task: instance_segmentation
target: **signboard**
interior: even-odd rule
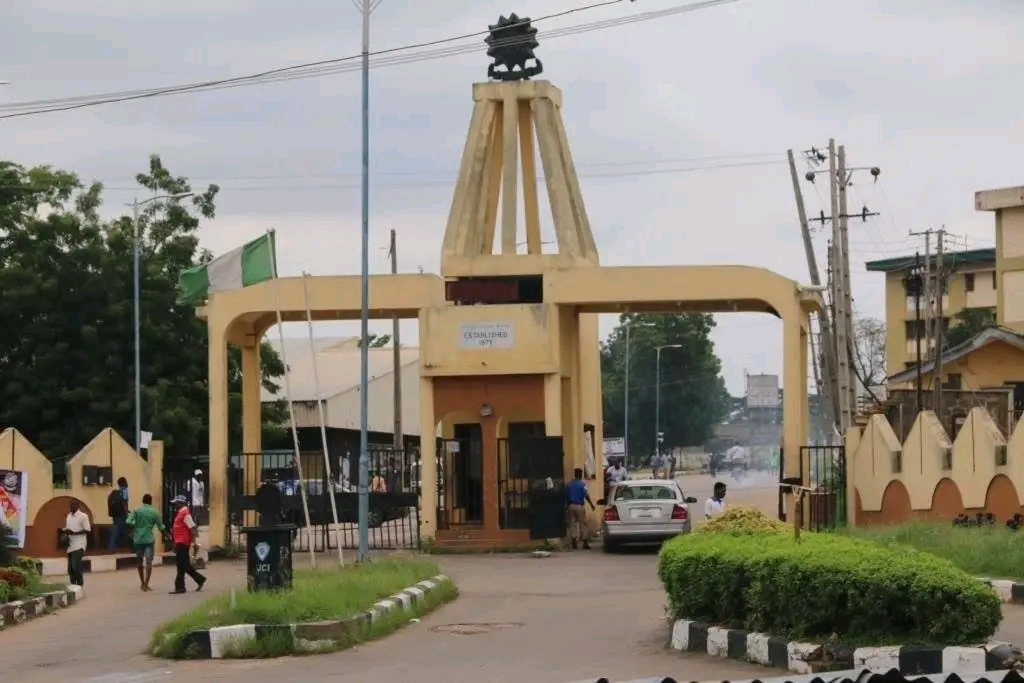
[[[502,322],[486,322],[484,323],[464,323],[459,326],[460,347],[467,350],[482,349],[511,349],[514,345],[513,333],[511,324]]]
[[[14,542],[14,547],[24,548],[28,518],[27,497],[28,488],[27,473],[19,471],[0,469],[0,523],[4,526]]]
[[[603,439],[603,454],[606,461],[610,457],[625,457],[625,440],[622,436],[615,438],[607,438]]]
[[[779,375],[765,374],[747,376],[747,408],[779,408]]]

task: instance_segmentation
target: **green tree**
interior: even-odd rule
[[[728,414],[732,403],[720,374],[721,365],[709,335],[715,324],[713,316],[705,314],[656,315],[640,314],[624,314],[601,349],[604,417],[604,433],[608,436],[622,435],[624,431],[626,362],[629,361],[629,379],[630,451],[634,459],[649,454],[654,449],[657,384],[657,347],[664,347],[661,353],[661,381],[660,386],[661,430],[664,434],[663,448],[701,445],[712,436],[714,426]],[[626,327],[630,330],[629,358],[626,354]]]
[[[951,325],[944,335],[944,348],[951,348],[968,341],[988,327],[996,325],[995,310],[988,308],[965,308],[958,312],[953,318]]]
[[[0,293],[0,318],[6,322],[0,329],[0,424],[17,427],[50,458],[61,459],[73,455],[103,428],[111,425],[130,443],[134,442],[133,337],[133,235],[136,228],[131,215],[108,220],[101,219],[102,186],[96,182],[86,186],[74,174],[45,167],[27,169],[9,162],[0,162]],[[139,216],[142,427],[164,441],[168,457],[189,457],[205,451],[208,417],[206,328],[193,309],[175,304],[178,272],[210,257],[197,246],[200,221],[214,217],[217,185],[211,185],[188,200],[159,200],[145,205]],[[154,155],[147,171],[136,178],[146,193],[175,194],[193,191],[186,178],[172,175]],[[272,379],[284,373],[279,356],[264,346],[263,371],[267,388],[276,393]],[[231,395],[240,394],[240,372],[231,376]],[[279,421],[279,411],[270,405],[271,422]]]

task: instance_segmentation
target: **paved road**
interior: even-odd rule
[[[87,600],[61,613],[36,620],[0,633],[5,668],[16,672],[23,683],[58,683],[72,678],[82,683],[154,683],[184,676],[213,683],[264,683],[330,681],[340,683],[389,683],[442,680],[448,683],[499,683],[534,679],[541,683],[561,683],[602,675],[618,680],[669,674],[688,680],[751,678],[766,671],[758,666],[666,651],[669,625],[663,618],[664,597],[654,573],[655,557],[652,552],[607,556],[597,551],[582,551],[539,559],[523,555],[453,556],[439,558],[443,569],[457,581],[463,593],[458,600],[387,638],[336,654],[258,662],[236,661],[168,662],[140,655],[155,624],[200,601],[204,594],[180,596],[138,592],[127,572],[87,576]],[[238,564],[214,563],[210,569],[210,590],[241,584],[243,571]],[[469,636],[446,632],[445,626],[464,624],[496,624],[486,632]],[[154,584],[170,584],[170,568],[157,568]]]

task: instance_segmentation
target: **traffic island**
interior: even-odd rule
[[[178,659],[267,658],[293,654],[333,652],[384,635],[457,597],[457,589],[448,577],[440,573],[436,564],[417,558],[389,558],[340,568],[296,570],[289,589],[257,590],[219,595],[206,601],[193,610],[159,627],[152,636],[149,652],[156,656]]]

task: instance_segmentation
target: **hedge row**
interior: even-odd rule
[[[792,536],[776,533],[750,534],[710,533],[681,536],[663,546],[659,559],[659,575],[666,590],[673,618],[705,621],[709,623],[811,641],[835,640],[852,645],[915,644],[967,645],[985,642],[995,631],[1001,620],[1001,605],[996,595],[979,581],[939,557],[907,548],[882,546],[872,542],[839,535],[804,533],[798,543]]]

